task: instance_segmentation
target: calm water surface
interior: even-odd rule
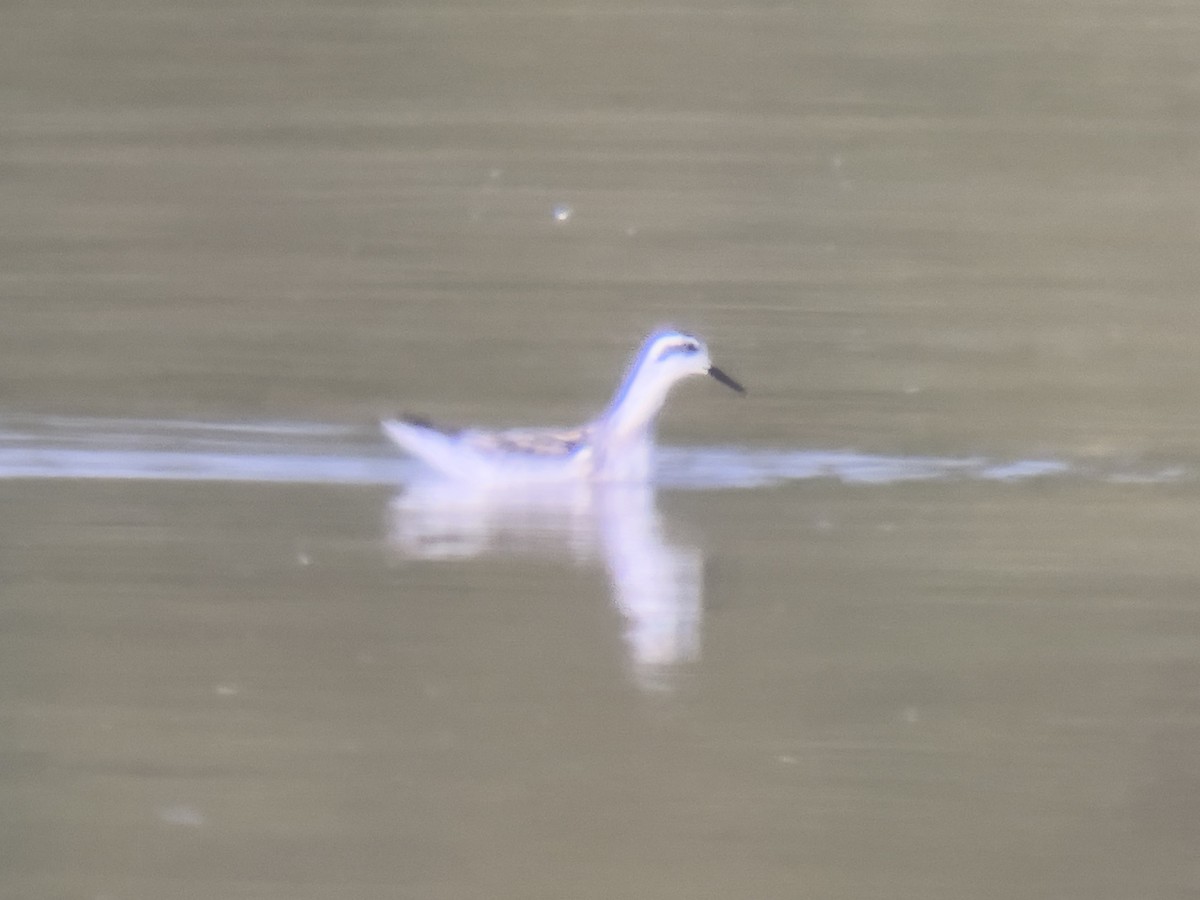
[[[472,4],[109,3],[14,5],[0,30],[0,505],[0,895],[27,898],[1055,897],[1195,897],[1200,890],[1200,328],[1200,55],[1200,13],[1175,3]],[[664,415],[662,480],[655,491],[479,498],[431,486],[381,442],[371,423],[400,408],[465,423],[572,423],[597,411],[644,332],[666,321],[696,330],[752,393],[742,401],[706,384],[682,387]]]

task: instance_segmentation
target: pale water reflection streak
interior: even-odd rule
[[[0,479],[90,479],[400,486],[425,477],[425,469],[382,440],[374,423],[362,427],[314,422],[201,422],[176,420],[0,415]],[[884,455],[845,450],[724,446],[659,447],[657,451],[653,483],[661,489],[705,490],[760,488],[793,481],[826,478],[846,483],[887,484],[929,480],[1014,481],[1045,477],[1075,477],[1104,482],[1174,482],[1194,479],[1195,469],[1180,464],[1150,467],[1134,461],[1093,458],[1085,462],[1051,458],[998,459],[982,456],[961,457]]]
[[[699,547],[667,539],[652,486],[631,484],[570,484],[483,488],[434,478],[412,482],[390,503],[388,533],[392,550],[402,559],[438,560],[514,556],[566,558],[581,566],[599,561],[607,571],[613,604],[622,616],[629,668],[638,685],[648,690],[669,689],[680,667],[700,657],[703,600],[703,555]]]

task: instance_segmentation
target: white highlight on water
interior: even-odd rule
[[[400,486],[422,476],[424,468],[389,445],[370,423],[360,427],[304,422],[254,422],[238,423],[41,416],[0,416],[0,479],[110,479]],[[655,482],[658,487],[691,490],[767,487],[793,481],[827,478],[849,484],[880,485],[918,481],[973,481],[1016,482],[1039,478],[1074,476],[1117,483],[1163,483],[1191,479],[1195,474],[1184,467],[1141,469],[1130,465],[1034,458],[1005,460],[982,457],[945,457],[866,454],[848,450],[778,449],[731,446],[723,447],[662,447],[658,450]]]

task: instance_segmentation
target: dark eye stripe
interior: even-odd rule
[[[681,353],[692,353],[698,350],[698,345],[693,342],[681,343],[672,344],[664,348],[658,355],[658,360],[661,361],[674,354]]]

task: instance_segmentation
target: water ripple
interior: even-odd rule
[[[191,421],[0,415],[0,479],[91,479],[208,481],[393,486],[408,483],[421,474],[421,465],[400,455],[373,427],[294,422],[211,423]],[[1059,459],[1000,460],[981,457],[892,456],[843,451],[722,447],[663,447],[659,452],[657,483],[664,487],[691,490],[763,487],[792,481],[827,478],[850,484],[891,484],[916,481],[953,480],[1012,482],[1040,478],[1073,476],[1120,483],[1159,483],[1191,479],[1194,473],[1182,467],[1148,470],[1091,462],[1086,466]]]

